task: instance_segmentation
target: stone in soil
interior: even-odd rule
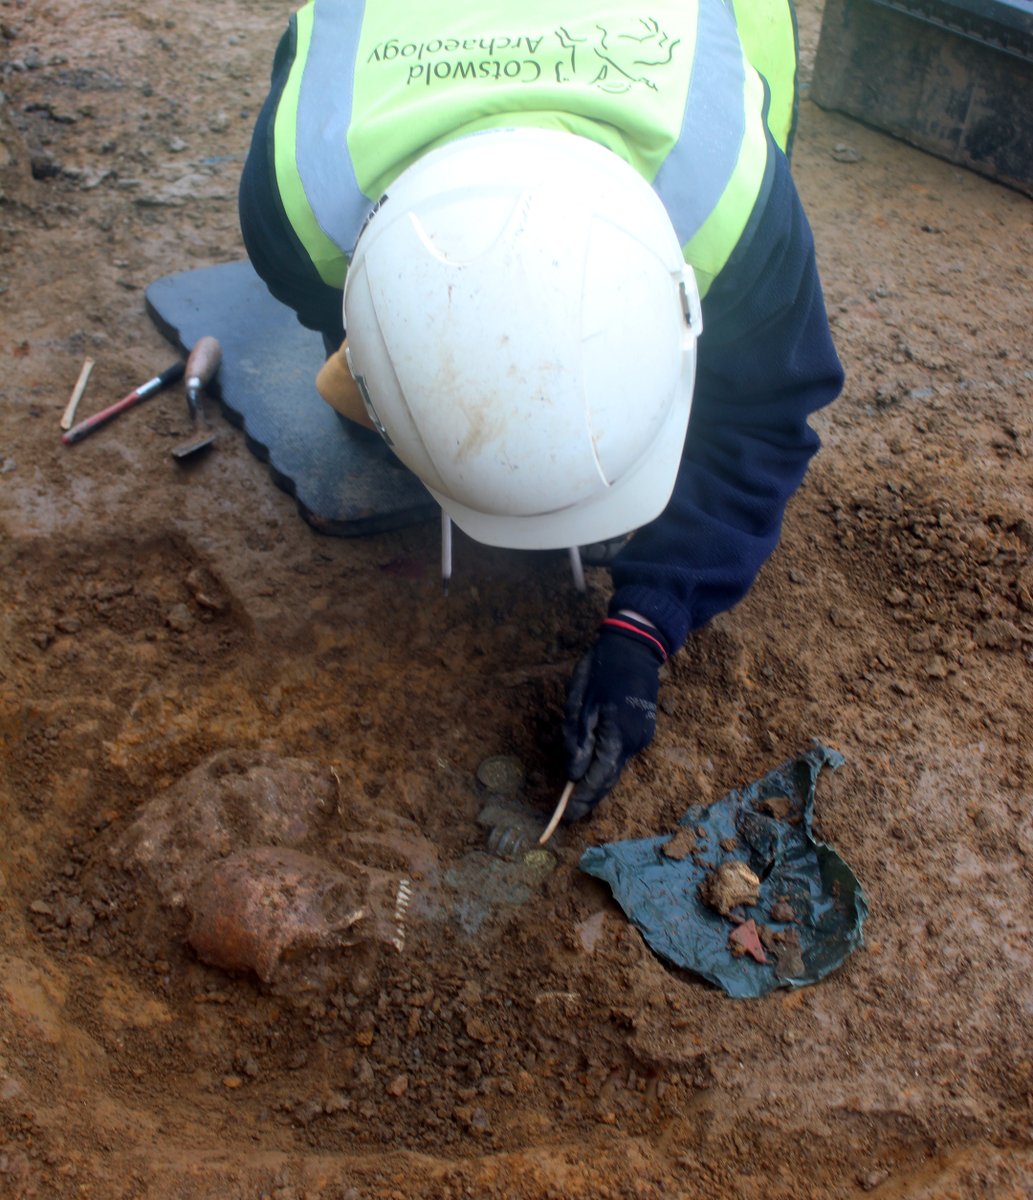
[[[665,843],[660,847],[664,856],[678,862],[685,858],[697,848],[697,838],[690,828],[682,827]]]
[[[721,864],[707,875],[700,887],[701,898],[724,917],[734,908],[755,904],[759,897],[760,882],[758,877],[745,863],[738,860],[732,860]]]

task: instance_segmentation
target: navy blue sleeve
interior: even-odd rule
[[[270,90],[257,118],[238,188],[238,208],[241,233],[249,259],[275,299],[294,310],[300,323],[307,328],[321,333],[328,354],[340,347],[343,336],[343,292],[324,283],[296,235],[283,208],[276,181],[274,136],[276,111],[295,56],[296,46],[296,18],[292,17],[275,53],[271,76]]]
[[[815,261],[813,238],[783,155],[774,151],[774,168],[769,193],[748,240],[713,284],[703,304],[703,330],[698,349],[697,374],[687,438],[674,493],[663,515],[637,532],[611,565],[615,590],[609,609],[631,608],[654,622],[674,649],[694,630],[742,599],[779,540],[785,506],[801,482],[820,441],[808,424],[808,416],[838,396],[844,376],[832,341]]]

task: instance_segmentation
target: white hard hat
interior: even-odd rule
[[[661,514],[672,493],[687,429],[701,321],[697,289],[666,210],[645,180],[610,150],[571,133],[515,128],[471,135],[429,152],[398,177],[358,238],[345,283],[344,310],[349,363],[375,424],[401,460],[417,475],[460,529],[482,543],[513,548],[554,549],[607,540],[639,527]]]

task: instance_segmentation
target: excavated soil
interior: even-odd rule
[[[530,875],[486,852],[478,764],[493,754],[517,755],[527,771],[519,801],[544,819],[563,781],[556,731],[564,681],[606,603],[607,576],[593,569],[587,598],[573,593],[562,556],[495,553],[462,539],[451,596],[440,596],[434,525],[355,541],[319,536],[227,422],[210,456],[186,472],[168,455],[186,429],[182,396],[170,390],[73,449],[60,444],[58,422],[85,356],[96,359],[81,415],[123,395],[176,357],[145,315],[142,289],[162,274],[241,257],[235,184],[288,4],[266,0],[179,4],[0,0],[0,362],[0,757],[0,1196],[320,1199],[610,1197],[1025,1197],[1033,1194],[1031,868],[1033,577],[1030,199],[804,101],[794,169],[814,226],[834,332],[849,375],[843,398],[816,418],[825,446],[788,513],[783,542],[746,601],[694,637],[669,668],[658,736],[593,823],[559,833],[552,862]],[[585,845],[670,831],[688,804],[718,798],[809,746],[814,738],[842,752],[847,764],[819,783],[818,826],[862,878],[871,904],[866,947],[818,986],[737,1002],[654,958],[601,885],[576,869]],[[330,954],[318,987],[207,965],[189,945],[185,911],[162,900],[163,862],[130,854],[132,824],[204,774],[290,760],[323,790],[300,850],[409,875],[431,898],[409,910],[402,950],[382,941],[361,966]],[[819,9],[809,0],[801,14],[806,77],[818,42]]]

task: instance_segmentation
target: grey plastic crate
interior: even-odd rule
[[[1033,1],[1023,0],[826,0],[811,92],[812,98],[822,107],[841,111],[928,151],[1033,195]]]

